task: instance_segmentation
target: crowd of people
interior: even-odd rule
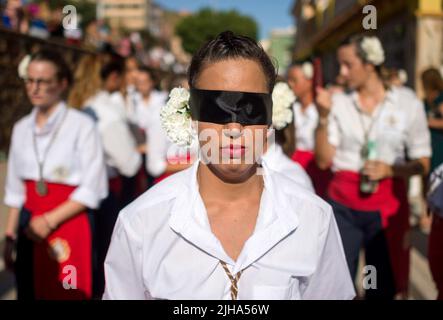
[[[195,53],[186,75],[178,75],[165,85],[154,71],[135,57],[85,55],[72,73],[60,55],[44,50],[31,54],[24,79],[28,96],[34,107],[31,113],[15,124],[9,153],[5,200],[9,210],[4,257],[7,267],[15,271],[19,299],[186,299],[353,299],[356,295],[354,286],[359,268],[360,252],[364,249],[366,264],[377,269],[377,287],[365,288],[365,299],[408,299],[410,261],[408,188],[411,176],[426,178],[443,163],[443,78],[437,69],[426,69],[421,76],[426,99],[422,102],[413,91],[405,86],[404,72],[383,69],[385,52],[377,37],[365,35],[352,36],[337,47],[339,73],[334,84],[323,87],[315,85],[315,69],[312,60],[295,61],[288,67],[286,77],[278,79],[272,62],[260,46],[249,38],[223,32]],[[177,87],[185,88],[192,132],[199,138],[186,146],[174,144],[164,124],[164,107],[180,100],[168,92]],[[443,292],[442,212],[433,212],[429,249],[430,266],[441,300]],[[279,83],[286,83],[294,95],[289,104],[290,118],[277,124],[275,113],[277,101],[273,94]],[[68,266],[76,267],[75,291],[65,286]],[[208,128],[230,142],[220,147],[218,139],[199,139]],[[256,137],[249,142],[245,138],[247,129]],[[187,116],[181,106],[176,116]],[[251,164],[243,160],[253,153]],[[200,152],[209,145],[209,155]],[[257,141],[260,133],[267,138]],[[222,156],[231,160],[224,164]]]

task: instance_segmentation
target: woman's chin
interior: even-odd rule
[[[245,182],[247,180],[256,173],[257,164],[245,164],[243,163],[239,164],[232,163],[228,164],[208,164],[208,167],[214,175],[215,175],[224,182],[233,184]]]

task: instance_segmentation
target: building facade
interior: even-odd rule
[[[151,0],[97,0],[97,18],[107,21],[112,28],[124,29],[130,31],[134,31],[149,30],[150,24],[149,26],[152,5]]]
[[[409,77],[407,85],[414,88],[421,94],[420,79],[419,75],[425,69],[432,66],[439,68],[443,62],[443,7],[442,0],[393,0],[387,1],[377,0],[297,0],[293,7],[293,14],[296,18],[298,31],[295,37],[295,45],[292,59],[302,59],[313,55],[321,57],[326,81],[331,83],[338,72],[338,67],[336,59],[336,50],[341,41],[352,34],[368,32],[377,35],[383,43],[386,53],[386,67],[406,69]],[[367,15],[368,5],[376,9],[377,25],[375,30],[366,30],[363,26],[363,20]]]

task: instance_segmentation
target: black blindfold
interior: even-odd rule
[[[272,94],[232,91],[204,90],[192,88],[190,91],[190,102],[191,116],[193,120],[220,124],[233,123],[239,123],[244,126],[249,125],[266,125],[270,126],[272,123]]]

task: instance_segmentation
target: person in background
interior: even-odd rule
[[[123,91],[125,99],[125,104],[128,121],[132,124],[137,125],[137,120],[135,112],[136,104],[136,99],[137,93],[136,84],[138,73],[140,66],[138,59],[132,55],[125,58],[125,65],[124,78]],[[140,136],[137,132],[136,137]]]
[[[432,68],[423,71],[421,78],[425,94],[425,107],[428,118],[428,125],[431,131],[431,137],[433,154],[431,160],[431,170],[433,170],[443,162],[443,84],[443,79],[438,69]]]
[[[267,149],[262,158],[263,165],[266,165],[269,169],[282,174],[293,180],[308,190],[315,192],[312,182],[309,176],[299,163],[292,161],[290,157],[293,155],[295,142],[292,112],[292,103],[296,99],[289,87],[283,80],[277,80],[272,96],[273,100],[273,113],[276,114],[273,125],[274,129],[269,137]],[[282,101],[292,101],[286,106],[282,105]],[[283,116],[288,110],[291,117],[286,117]]]
[[[112,95],[119,90],[122,81],[123,69],[121,64],[114,62],[102,65],[99,56],[90,55],[81,59],[75,74],[75,83],[71,91],[69,99],[74,106],[90,114],[96,121],[104,151],[107,168],[107,175],[109,183],[109,194],[100,207],[93,215],[94,223],[94,241],[97,258],[94,283],[94,297],[100,297],[104,289],[104,282],[103,265],[113,228],[120,209],[126,205],[128,200],[124,198],[123,184],[122,179],[134,177],[141,166],[141,156],[137,150],[134,138],[131,134],[124,111],[124,107],[113,100]]]
[[[325,199],[327,187],[332,175],[329,169],[321,170],[315,162],[314,151],[314,132],[318,122],[318,113],[314,103],[313,86],[313,66],[311,61],[296,62],[289,66],[287,74],[287,81],[294,93],[297,99],[293,105],[293,109],[295,132],[295,146],[296,150],[292,157],[292,159],[300,164],[306,171],[312,180],[316,193]]]
[[[100,203],[107,195],[107,184],[105,162],[99,136],[93,121],[86,115],[68,107],[62,98],[73,81],[69,68],[61,56],[52,51],[39,51],[31,56],[25,79],[27,95],[34,107],[31,113],[17,122],[14,126],[9,154],[5,191],[5,203],[9,208],[6,230],[7,243],[4,254],[7,268],[15,268],[18,299],[90,299],[92,295],[92,243],[91,228],[86,209],[97,209]],[[15,243],[17,252],[15,264],[12,257]],[[77,278],[66,277],[73,272]]]
[[[429,159],[431,155],[430,138],[423,106],[419,99],[394,88],[386,88],[380,76],[380,70],[385,59],[384,50],[378,38],[373,36],[357,35],[347,39],[339,46],[337,54],[341,72],[352,92],[331,96],[327,89],[317,88],[317,105],[319,112],[319,122],[315,133],[316,141],[315,147],[316,159],[320,167],[325,168],[332,164],[334,175],[328,189],[328,197],[333,209],[340,231],[351,275],[355,280],[361,248],[365,249],[365,264],[374,266],[377,273],[377,286],[366,290],[366,299],[380,299],[407,298],[409,274],[409,253],[410,245],[408,241],[409,220],[406,181],[410,176],[418,174],[425,175],[429,170]]]
[[[443,164],[443,79],[438,69],[434,68],[429,68],[422,73],[421,78],[425,94],[425,106],[428,118],[428,125],[431,131],[432,149],[433,152],[431,160],[431,170],[434,171]],[[443,279],[442,275],[443,257],[443,213],[432,212],[432,220],[428,246],[429,250],[429,262],[431,271],[439,293],[438,299],[443,301]]]

